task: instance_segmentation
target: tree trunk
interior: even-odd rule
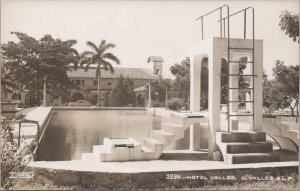
[[[291,105],[290,107],[291,111],[291,115],[294,116],[294,109]]]
[[[100,93],[100,85],[101,71],[101,65],[99,68],[97,79],[98,78],[97,82],[98,80],[98,85],[97,83],[98,87],[98,93],[97,106],[100,107],[101,94]]]

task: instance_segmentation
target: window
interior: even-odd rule
[[[80,85],[81,81],[82,80],[77,80],[75,81],[76,85]]]
[[[97,80],[93,80],[93,85],[97,85]]]
[[[85,81],[83,79],[82,81],[82,85],[84,85]]]

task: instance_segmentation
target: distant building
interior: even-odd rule
[[[126,79],[127,75],[133,83],[134,89],[144,89],[145,85],[151,80],[155,80],[162,79],[162,68],[163,58],[156,56],[154,57],[149,57],[148,62],[153,64],[153,70],[144,68],[128,68],[114,67],[114,73],[105,70],[101,70],[100,89],[101,94],[111,91],[118,81],[118,79],[122,74]],[[81,68],[73,71],[68,71],[67,75],[76,87],[72,92],[71,101],[83,100],[87,100],[94,104],[97,102],[97,92],[98,90],[96,74],[96,68],[90,68],[86,71]],[[141,95],[137,94],[138,99],[141,99]],[[100,97],[103,99],[103,96]]]

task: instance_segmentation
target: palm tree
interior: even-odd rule
[[[85,64],[85,71],[87,71],[88,70],[90,65],[93,64],[97,64],[96,74],[98,89],[98,96],[97,105],[99,108],[100,104],[100,85],[101,73],[101,69],[108,70],[112,73],[114,73],[114,70],[111,61],[115,62],[116,64],[120,64],[119,60],[116,56],[109,52],[106,51],[111,48],[115,48],[115,44],[111,43],[107,43],[106,40],[102,40],[99,46],[97,47],[93,42],[87,41],[87,45],[93,50],[91,51],[84,51],[81,55],[80,65],[82,68]]]

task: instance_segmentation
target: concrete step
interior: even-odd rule
[[[151,160],[159,158],[155,156],[155,152],[149,148],[145,146],[142,145],[141,148],[141,160]]]
[[[218,144],[220,148],[224,154],[231,153],[268,153],[273,151],[273,146],[271,142],[252,142],[248,143],[240,142],[232,142],[230,143],[222,143]],[[222,147],[224,148],[221,148]]]
[[[159,158],[159,159],[166,160],[190,160],[194,161],[203,160],[208,160],[208,152],[206,151],[199,151],[181,150],[167,150],[163,152]]]
[[[265,142],[266,140],[266,133],[264,132],[217,132],[216,135],[216,140],[220,142]]]
[[[108,162],[113,161],[112,156],[110,153],[101,153],[97,154],[94,154],[95,160],[97,161]]]
[[[93,153],[82,153],[82,160],[87,161],[95,161],[96,159]]]
[[[164,130],[152,130],[152,137],[158,140],[164,144],[164,147],[167,147],[171,142],[172,144],[173,137],[174,139],[174,134],[172,134],[168,132],[167,132]]]
[[[103,145],[93,145],[93,153],[111,153],[110,147],[109,149],[107,146]]]
[[[163,146],[164,144],[158,140],[153,138],[145,138],[144,141],[144,145],[154,151],[161,151],[162,153]]]
[[[225,154],[224,158],[224,162],[227,164],[237,164],[252,163],[271,162],[279,162],[280,160],[278,155],[274,153],[244,153],[240,154]]]
[[[96,161],[109,161],[111,158],[111,152],[110,147],[109,147],[105,145],[94,145],[93,148],[93,154]]]
[[[174,136],[173,141],[174,141],[184,138],[184,131],[185,129],[183,125],[181,125],[174,123],[170,122],[166,122],[161,124],[161,129],[166,131],[172,134],[174,134]]]

